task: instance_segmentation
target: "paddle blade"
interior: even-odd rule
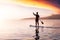
[[[44,24],[42,20],[41,22],[43,24]]]

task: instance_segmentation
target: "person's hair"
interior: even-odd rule
[[[38,12],[35,13],[38,14]]]

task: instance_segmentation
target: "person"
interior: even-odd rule
[[[35,21],[35,25],[38,26],[39,26],[39,15],[37,11],[36,14],[33,13],[34,16],[36,16]]]

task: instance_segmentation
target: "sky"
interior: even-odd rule
[[[9,19],[18,19],[25,18],[34,17],[32,13],[34,12],[34,13],[38,11],[40,16],[42,17],[46,17],[54,14],[60,14],[60,0],[0,0],[0,20]]]
[[[54,14],[60,14],[60,0],[0,0],[0,32],[3,32],[2,34],[5,33],[4,35],[6,34],[6,29],[10,33],[10,32],[14,32],[14,29],[16,31],[15,27],[16,28],[15,26],[17,25],[19,29],[19,25],[21,26],[19,22],[20,22],[20,19],[23,19],[23,18],[31,18],[31,17],[34,17],[33,12],[35,13],[36,12],[38,11],[39,14],[41,17],[47,17]],[[15,23],[15,20],[18,20],[19,19],[19,21]],[[10,31],[12,29],[13,31]],[[11,20],[13,20],[12,22]],[[12,19],[10,20],[10,19]],[[9,20],[7,21],[7,20]],[[12,25],[12,24],[14,24]],[[17,24],[15,25],[15,24]],[[6,20],[6,21],[5,20]],[[10,21],[9,21],[10,20]],[[14,26],[13,26],[14,25]],[[20,27],[21,28],[21,27]],[[24,29],[24,28],[23,28]],[[1,31],[2,30],[2,31]]]

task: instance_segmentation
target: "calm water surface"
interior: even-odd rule
[[[35,25],[35,24],[34,20],[9,20],[7,21],[0,21],[0,40],[34,40],[34,37],[33,37],[35,34],[35,28],[33,27],[29,27],[29,25],[33,24],[31,25]],[[60,28],[44,28],[42,33],[41,27],[39,30],[39,32],[40,30],[39,36],[40,34],[40,39],[43,40],[60,40]],[[39,25],[43,25],[45,27],[60,27],[60,20],[41,20],[45,23],[43,24],[40,23]]]

